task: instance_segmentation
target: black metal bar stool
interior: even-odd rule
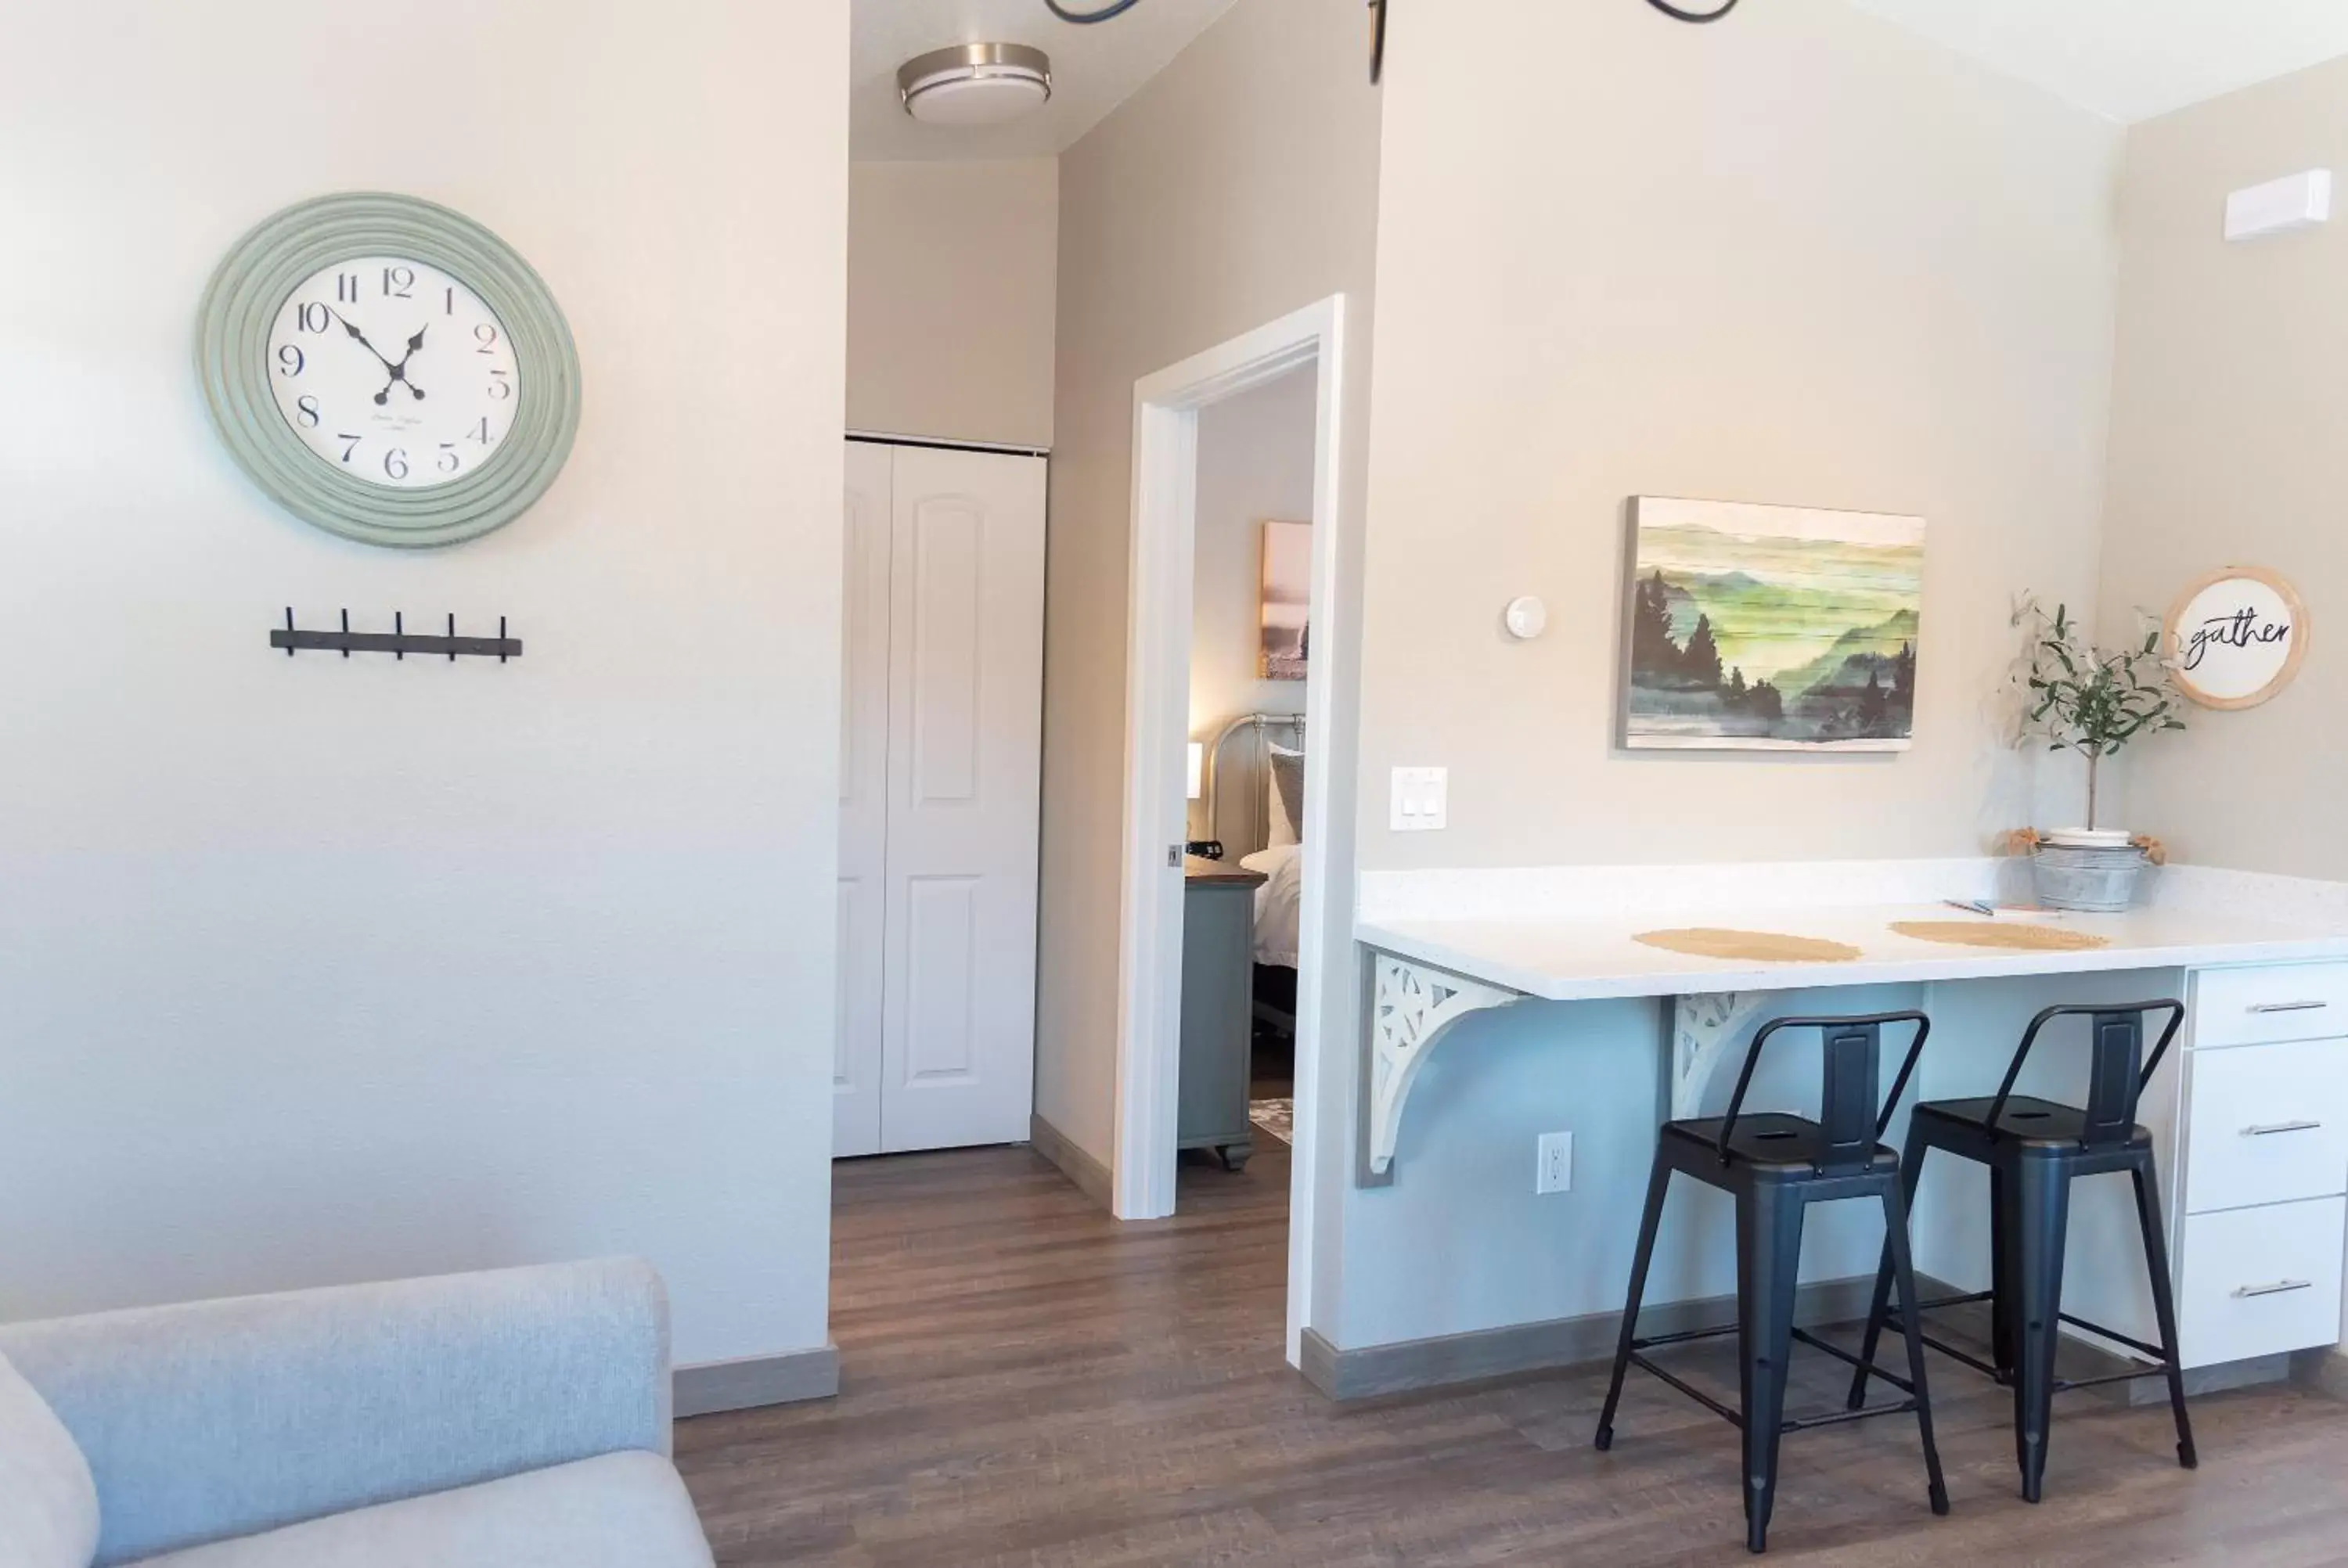
[[[1762,1553],[1773,1506],[1781,1433],[1876,1415],[1915,1412],[1924,1455],[1931,1512],[1945,1515],[1949,1505],[1932,1431],[1921,1335],[1906,1327],[1910,1378],[1902,1379],[1793,1325],[1804,1214],[1809,1204],[1861,1197],[1879,1199],[1885,1212],[1890,1255],[1904,1305],[1915,1302],[1898,1157],[1879,1142],[1920,1055],[1931,1025],[1923,1013],[1910,1011],[1847,1018],[1789,1018],[1771,1021],[1756,1032],[1724,1118],[1664,1122],[1661,1129],[1611,1381],[1594,1442],[1607,1450],[1627,1368],[1635,1364],[1737,1426],[1743,1434],[1745,1507],[1749,1550]],[[1671,1176],[1675,1171],[1731,1193],[1735,1200],[1738,1264],[1738,1322],[1720,1327],[1640,1338],[1634,1330]],[[1756,1066],[1769,1038],[1784,1029],[1818,1029],[1823,1042],[1824,1075],[1819,1121],[1776,1113],[1740,1114]],[[1787,1420],[1784,1413],[1790,1348],[1795,1339],[1881,1378],[1909,1396],[1899,1403]],[[1649,1348],[1731,1334],[1740,1337],[1740,1406],[1734,1409],[1648,1359]],[[1917,1030],[1889,1096],[1877,1104],[1882,1026],[1913,1022]]]
[[[1922,1310],[1983,1302],[1992,1304],[1993,1360],[1987,1363],[1927,1335],[1925,1343],[2014,1389],[2014,1429],[2024,1498],[2035,1504],[2041,1499],[2054,1394],[2080,1387],[2166,1375],[2183,1468],[2196,1468],[2197,1457],[2185,1402],[2169,1266],[2163,1235],[2151,1135],[2135,1121],[2140,1097],[2178,1030],[2185,1009],[2175,999],[2137,1003],[2047,1008],[2031,1022],[1993,1098],[1920,1102],[1914,1109],[1900,1175],[1904,1196],[1912,1202],[1927,1151],[1938,1149],[1987,1164],[1992,1173],[1992,1290],[1925,1302]],[[2060,1311],[2071,1184],[2079,1177],[2124,1171],[2133,1181],[2160,1343],[2153,1346]],[[2040,1033],[2050,1021],[2067,1015],[2091,1018],[2089,1088],[2084,1109],[2012,1092]],[[2057,1379],[2054,1370],[2061,1322],[2085,1328],[2149,1358],[2127,1371],[2088,1378]],[[1860,1408],[1880,1330],[1892,1316],[1887,1294],[1896,1268],[1905,1291],[1908,1259],[1886,1250],[1849,1403]],[[2148,1061],[2142,1054],[2146,1018],[2162,1010],[2170,1016]],[[1898,1315],[1903,1332],[1914,1333],[1912,1317],[1902,1307]]]

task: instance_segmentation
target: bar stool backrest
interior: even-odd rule
[[[2091,1020],[2088,1091],[2080,1143],[2083,1148],[2100,1149],[2127,1143],[2134,1131],[2140,1098],[2181,1026],[2185,1010],[2182,1003],[2172,999],[2123,1004],[2054,1006],[2042,1010],[2029,1025],[1993,1101],[1986,1122],[1990,1137],[1996,1138],[2000,1116],[2028,1057],[2044,1026],[2059,1017],[2085,1016]],[[2143,1055],[2146,1019],[2154,1012],[2167,1012],[2167,1021],[2148,1061]]]
[[[1928,1017],[1918,1010],[1842,1018],[1796,1017],[1771,1020],[1757,1030],[1749,1047],[1728,1108],[1715,1142],[1722,1164],[1730,1163],[1729,1141],[1762,1050],[1773,1034],[1787,1029],[1819,1030],[1824,1051],[1819,1123],[1825,1133],[1824,1149],[1815,1166],[1822,1173],[1839,1173],[1867,1170],[1916,1064],[1931,1028]],[[1912,1022],[1917,1029],[1889,1096],[1878,1102],[1881,1031],[1884,1024]]]

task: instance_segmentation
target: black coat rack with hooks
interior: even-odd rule
[[[506,618],[500,615],[496,637],[458,636],[454,613],[448,614],[446,634],[411,634],[405,631],[403,612],[395,612],[392,633],[352,632],[348,610],[341,610],[340,630],[308,630],[296,628],[294,609],[285,610],[285,626],[269,632],[269,645],[293,657],[299,649],[339,652],[347,659],[353,651],[390,652],[402,661],[411,651],[420,656],[443,655],[451,662],[461,656],[496,657],[501,663],[521,655],[524,646],[520,639],[508,636]]]

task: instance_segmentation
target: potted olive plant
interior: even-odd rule
[[[2034,599],[2024,599],[2015,611],[2014,623],[2025,629],[2025,644],[2017,676],[2024,691],[2023,730],[2054,749],[2083,754],[2086,766],[2086,825],[2028,834],[2039,904],[2050,908],[2116,912],[2129,907],[2154,842],[2102,824],[2099,770],[2103,760],[2153,734],[2183,729],[2181,695],[2171,682],[2157,625],[2147,629],[2141,643],[2108,651],[2087,644],[2062,605],[2050,617]]]

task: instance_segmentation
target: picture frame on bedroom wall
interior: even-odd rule
[[[1302,682],[1307,679],[1310,647],[1310,610],[1312,526],[1309,522],[1273,521],[1262,524],[1259,676],[1265,681]]]
[[[1623,749],[1636,751],[1900,752],[1910,748],[1914,734],[1926,522],[1918,517],[1637,496],[1631,500],[1627,618],[1617,705]]]

